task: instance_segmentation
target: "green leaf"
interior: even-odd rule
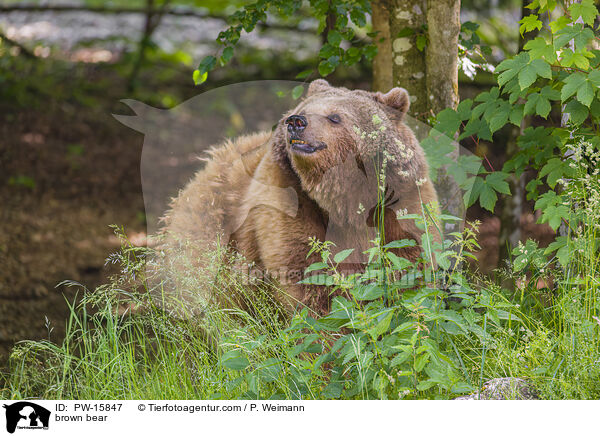
[[[564,28],[572,22],[570,18],[564,15],[561,15],[557,20],[550,22],[551,33],[555,34],[560,30]]]
[[[418,34],[416,40],[416,46],[419,51],[423,51],[427,44],[427,37],[423,34]]]
[[[562,56],[560,62],[561,66],[570,67],[574,65],[579,68],[586,70],[590,67],[589,62],[587,58],[586,53],[574,52],[569,49],[564,49],[562,52]]]
[[[243,357],[237,357],[239,358],[235,358],[227,360],[223,362],[223,366],[230,369],[235,370],[242,370],[246,368],[249,364],[249,362],[247,358]]]
[[[552,78],[552,73],[550,65],[545,61],[541,59],[536,59],[532,60],[531,65],[538,76],[550,79]]]
[[[397,33],[396,38],[408,37],[413,35],[415,32],[416,31],[412,28],[406,27],[402,29]]]
[[[378,322],[376,326],[368,330],[368,332],[372,339],[375,340],[381,335],[385,333],[389,328],[394,312],[391,308],[385,314],[382,319]]]
[[[324,77],[330,74],[335,70],[335,66],[332,64],[327,60],[324,60],[319,63],[318,68],[319,74]]]
[[[386,252],[386,256],[392,263],[396,271],[401,271],[406,270],[412,267],[413,263],[409,260],[402,258],[391,252]]]
[[[522,103],[512,107],[509,117],[509,121],[516,126],[520,127],[524,114],[524,106]]]
[[[508,184],[505,180],[509,175],[503,172],[497,171],[488,175],[485,180],[486,184],[493,188],[496,191],[505,194],[510,195],[510,189]]]
[[[330,30],[327,35],[327,40],[331,45],[338,48],[342,40],[342,36],[341,35],[338,31],[334,30]]]
[[[521,35],[528,32],[535,30],[540,30],[542,27],[542,22],[539,20],[537,15],[532,14],[522,18],[519,22],[521,25],[519,29]]]
[[[370,61],[372,61],[378,51],[377,46],[373,44],[369,45],[368,45],[363,48],[363,54],[366,59]]]
[[[534,113],[535,107],[540,97],[540,95],[536,93],[532,93],[534,94],[530,94],[524,106],[524,107],[523,111],[524,115],[529,115]]]
[[[549,100],[543,98],[539,98],[537,103],[536,106],[536,113],[545,119],[546,119],[549,114],[551,110],[551,106]]]
[[[312,69],[308,69],[301,72],[296,75],[296,79],[304,79],[311,75],[313,72],[313,70]]]
[[[321,270],[329,268],[328,267],[327,263],[323,262],[317,262],[308,266],[304,272],[305,275],[311,272]]]
[[[203,83],[207,80],[208,73],[200,74],[200,71],[198,70],[194,70],[193,74],[193,78],[195,85],[199,85]]]
[[[345,65],[352,65],[356,63],[360,60],[361,55],[361,51],[356,47],[350,47],[349,49],[344,52],[343,61]]]
[[[471,115],[471,110],[473,103],[474,102],[470,99],[466,99],[462,101],[461,101],[457,107],[456,112],[460,119],[463,121],[470,119]]]
[[[576,50],[584,50],[588,44],[589,40],[594,38],[594,32],[589,28],[584,28],[583,24],[579,23],[575,23],[571,26],[567,26],[557,32],[556,32],[553,44],[555,49],[557,50],[561,48],[572,40],[574,41]]]
[[[246,357],[242,356],[240,350],[232,350],[227,352],[222,355],[221,360],[222,365],[227,368],[234,370],[243,370],[249,365],[249,361]]]
[[[335,54],[339,53],[339,48],[335,47],[329,43],[325,43],[321,48],[319,52],[319,57],[323,59],[327,59],[332,56],[337,55]]]
[[[531,65],[527,65],[519,72],[518,77],[518,81],[521,91],[528,87],[536,81],[537,75],[536,69]]]
[[[467,207],[471,205],[478,199],[482,207],[492,212],[497,201],[497,196],[496,192],[500,192],[506,194],[510,194],[510,190],[508,185],[504,180],[507,176],[507,174],[502,172],[495,172],[486,176],[486,180],[480,177],[474,177],[472,188],[470,192],[467,191],[464,196],[465,204]]]
[[[544,166],[540,171],[539,176],[541,178],[547,175],[547,182],[550,187],[554,189],[559,179],[573,177],[575,174],[574,169],[569,166],[569,162],[563,161],[559,158],[551,158]]]
[[[295,101],[296,100],[303,94],[304,90],[304,89],[303,85],[298,85],[292,89],[292,97]]]
[[[569,238],[566,236],[558,236],[556,240],[548,245],[544,252],[545,255],[549,254],[556,251],[556,257],[559,261],[560,264],[564,267],[568,266],[570,261],[571,255],[569,248]]]
[[[513,58],[502,61],[496,68],[496,72],[502,72],[498,77],[498,82],[499,86],[503,86],[507,83],[518,74],[528,65],[530,59],[528,52],[522,52]],[[484,97],[487,93],[483,93],[474,100],[479,101],[480,96]]]
[[[440,112],[437,116],[436,121],[437,121],[434,128],[439,131],[450,135],[454,134],[459,128],[461,124],[462,120],[457,112],[451,108],[446,108]]]
[[[365,285],[358,285],[350,290],[351,295],[359,301],[369,301],[377,299],[383,296],[383,289],[375,284],[369,284]]]
[[[577,99],[583,104],[589,108],[593,100],[595,94],[595,90],[591,83],[587,81],[578,89],[577,94]]]
[[[343,262],[354,250],[355,249],[346,249],[337,253],[334,257],[334,262],[339,263]]]
[[[204,74],[210,71],[215,68],[216,62],[216,58],[213,56],[208,56],[204,57],[200,64],[199,63],[198,69],[200,77]]]
[[[566,77],[564,81],[564,85],[561,91],[561,101],[563,102],[578,91],[579,88],[583,85],[586,80],[586,76],[580,72],[576,72]]]
[[[568,219],[569,215],[569,207],[562,205],[558,206],[550,206],[543,210],[542,216],[540,220],[541,223],[547,222],[552,229],[556,231],[562,222],[562,219]]]
[[[588,79],[596,88],[600,88],[600,70],[598,69],[591,71],[588,75]]]
[[[420,391],[424,391],[429,389],[438,384],[437,382],[430,379],[428,380],[421,381],[417,384],[416,388]]]
[[[350,17],[353,22],[360,27],[364,27],[366,24],[365,10],[363,9],[352,8],[351,10],[350,8]]]
[[[565,112],[570,114],[569,120],[575,125],[579,125],[583,123],[587,117],[589,113],[589,111],[587,107],[575,100],[571,100],[565,107]]]
[[[554,191],[550,191],[545,193],[539,197],[535,204],[535,210],[542,210],[542,215],[538,221],[538,222],[542,223],[546,222],[556,231],[564,218],[568,220],[570,213],[569,207],[563,204],[563,198],[561,195],[557,195]]]
[[[541,91],[541,95],[545,98],[549,100],[557,101],[560,100],[560,92],[556,90],[549,86],[545,86]]]
[[[591,105],[589,110],[591,115],[596,118],[600,118],[600,100],[596,99],[594,99]]]
[[[551,63],[555,63],[557,61],[557,57],[556,52],[551,44],[548,43],[543,37],[539,36],[534,39],[527,42],[524,47],[527,50],[529,50],[529,54],[531,59],[539,59],[544,58],[547,62]]]
[[[473,108],[472,117],[469,121],[465,127],[465,131],[468,130],[469,124],[475,121],[475,118],[480,117],[482,114],[486,121],[488,121],[497,109],[502,101],[499,97],[500,91],[498,87],[494,87],[488,92],[481,93],[477,96],[475,100],[482,103]]]
[[[223,51],[222,55],[221,56],[221,63],[224,64],[225,64],[230,61],[233,56],[234,52],[234,51],[233,47],[226,47]]]
[[[321,396],[326,399],[335,399],[340,398],[343,391],[343,384],[338,381],[331,381],[321,393]]]
[[[496,72],[505,71],[513,69],[519,70],[523,67],[529,63],[530,58],[528,52],[522,52],[512,58],[502,61],[495,69]]]
[[[413,356],[408,352],[407,351],[403,351],[395,356],[390,363],[390,367],[394,368],[394,367],[399,365],[403,363]]]
[[[475,203],[479,197],[482,189],[483,183],[483,179],[480,177],[473,177],[468,179],[467,183],[473,180],[470,190],[466,190],[466,191],[463,197],[465,206],[469,207]]]
[[[492,141],[492,136],[489,127],[485,120],[477,119],[471,119],[467,124],[463,132],[458,139],[461,140],[472,135],[477,135],[480,139]]]
[[[495,191],[487,185],[483,185],[483,187],[479,196],[479,203],[483,208],[488,210],[494,214],[494,207],[498,201],[498,197]]]
[[[383,246],[383,248],[387,249],[394,248],[400,248],[411,247],[416,246],[416,242],[413,240],[405,239],[401,239],[403,240],[399,240],[393,241]]]
[[[583,19],[584,23],[592,27],[598,15],[598,11],[594,4],[593,0],[582,0],[579,2],[574,2],[568,7],[571,17],[573,21],[577,21],[580,17]]]
[[[524,108],[524,114],[527,115],[531,114],[536,113],[546,119],[551,109],[551,105],[548,99],[541,93],[534,93],[530,94]]]
[[[429,354],[425,353],[420,356],[416,359],[414,367],[416,372],[421,372],[429,360],[430,356]]]
[[[512,108],[509,104],[499,107],[493,114],[489,120],[489,128],[491,133],[493,133],[502,127],[507,123],[510,112]]]

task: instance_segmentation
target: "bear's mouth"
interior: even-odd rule
[[[313,145],[303,140],[296,138],[290,138],[289,142],[293,151],[298,152],[304,154],[311,154],[319,150],[323,149],[327,147],[325,143],[321,142],[320,141]]]

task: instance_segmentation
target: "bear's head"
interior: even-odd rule
[[[415,189],[415,181],[427,175],[428,169],[424,154],[413,133],[403,120],[409,107],[409,96],[403,88],[394,88],[386,93],[332,87],[327,81],[320,79],[312,82],[304,99],[281,119],[277,127],[273,144],[275,157],[284,165],[289,166],[298,177],[303,190],[327,212],[337,215],[341,219],[355,215],[359,207],[369,208],[377,199],[377,187],[381,188],[380,171],[385,168],[385,185],[397,186],[396,197],[401,190],[407,194]]]

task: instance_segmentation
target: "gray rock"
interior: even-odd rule
[[[522,379],[518,378],[506,377],[508,378],[495,378],[488,381],[483,385],[480,397],[478,391],[470,395],[455,398],[455,400],[535,400],[539,399],[538,394],[535,390],[529,383]]]

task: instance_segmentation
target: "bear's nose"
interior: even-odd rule
[[[303,130],[307,126],[308,122],[305,116],[299,115],[293,115],[284,120],[288,127],[288,131],[291,133],[297,133]]]

